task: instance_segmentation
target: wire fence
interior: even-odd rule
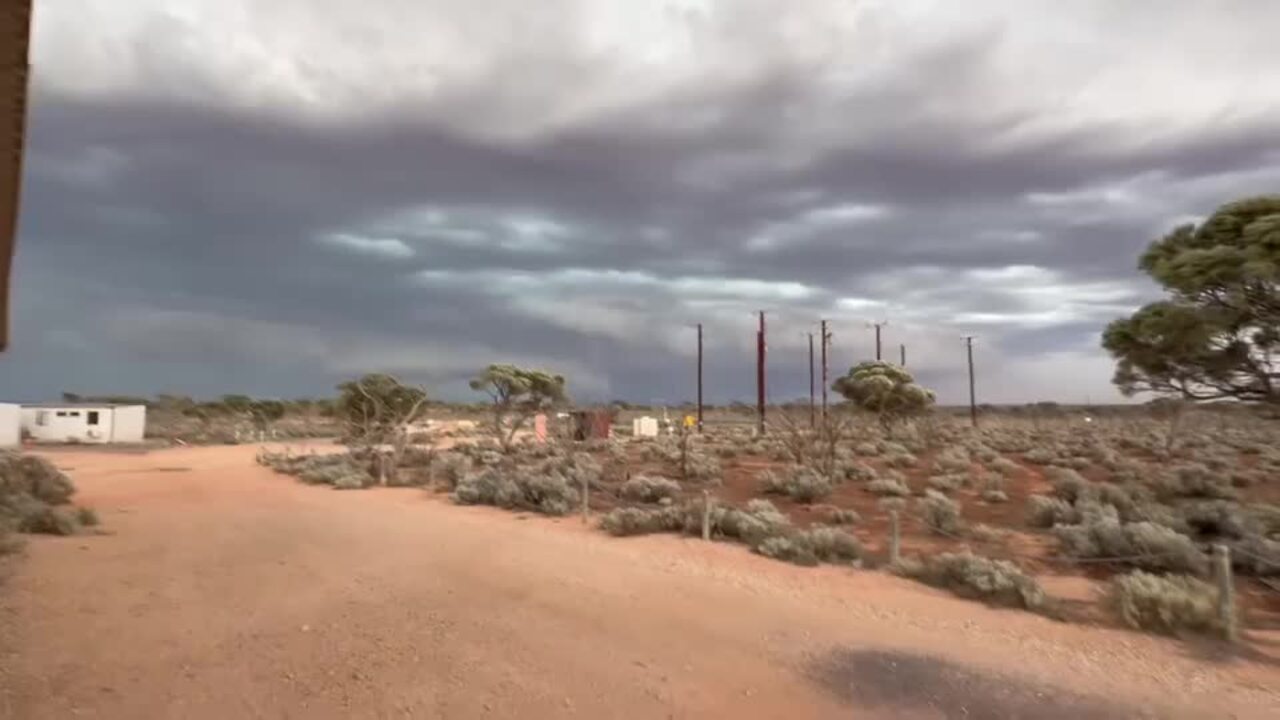
[[[1173,551],[1167,552],[1134,554],[1122,556],[1079,557],[1019,554],[1004,546],[1005,554],[1016,560],[1061,565],[1096,565],[1121,564],[1159,560],[1181,556],[1181,552]],[[962,542],[968,542],[982,539],[952,533],[921,518],[916,518],[928,532]],[[1232,554],[1252,559],[1260,563],[1263,568],[1280,567],[1280,563],[1252,552],[1236,547],[1231,547]],[[1280,592],[1280,582],[1264,577],[1252,576],[1270,590]]]

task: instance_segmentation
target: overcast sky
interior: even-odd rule
[[[908,365],[948,403],[965,399],[963,334],[976,334],[979,398],[991,402],[1112,400],[1111,362],[1098,345],[1103,325],[1155,296],[1136,268],[1137,253],[1161,233],[1236,197],[1280,190],[1280,4],[1269,0],[1088,2],[853,0],[41,0],[34,16],[32,96],[11,351],[1,358],[0,394],[22,401],[79,392],[317,395],[353,374],[384,369],[427,384],[437,397],[466,398],[465,377],[489,362],[508,361],[561,371],[578,398],[676,402],[693,397],[695,322],[706,324],[709,400],[754,397],[754,310],[770,312],[770,397],[780,400],[807,394],[806,334],[821,316],[833,321],[835,370],[875,354],[868,321],[886,321],[885,348],[908,345]]]

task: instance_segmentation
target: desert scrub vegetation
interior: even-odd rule
[[[1164,526],[1149,522],[1123,523],[1110,518],[1089,521],[1076,525],[1057,525],[1052,530],[1059,541],[1064,555],[1080,559],[1103,559],[1114,558],[1118,564],[1126,564],[1140,569],[1204,575],[1208,570],[1208,558],[1190,538]]]
[[[833,525],[853,525],[861,522],[862,518],[855,510],[838,507],[829,505],[822,508],[826,524]]]
[[[1005,457],[1000,456],[986,462],[987,469],[998,473],[1002,476],[1008,478],[1012,478],[1022,473],[1022,469],[1019,464]]]
[[[804,530],[794,528],[787,517],[768,501],[756,499],[748,502],[743,509],[713,506],[709,518],[712,537],[740,542],[758,553],[772,558],[803,565],[815,565],[821,562],[843,564],[858,562],[862,555],[862,547],[855,537],[837,528],[817,526]],[[701,529],[703,507],[700,501],[655,508],[617,508],[602,517],[599,525],[612,536],[627,536],[660,533],[697,534]]]
[[[350,453],[342,453],[303,455],[294,455],[287,453],[260,453],[257,459],[259,463],[268,467],[279,473],[290,475],[307,484],[326,485],[342,490],[363,489],[377,484],[377,478],[370,473],[367,466]]]
[[[886,473],[879,477],[872,480],[866,484],[867,491],[873,494],[881,496],[906,497],[912,493],[901,475],[896,473],[892,474]]]
[[[961,511],[960,503],[935,490],[930,489],[925,491],[925,495],[917,501],[917,508],[921,518],[930,531],[936,534],[954,536],[958,534],[963,528],[960,515]]]
[[[814,527],[809,529],[788,534],[768,537],[755,546],[754,550],[764,556],[797,564],[810,566],[822,563],[841,564],[857,563],[861,559],[863,550],[858,540],[851,535],[837,528],[825,527]]]
[[[478,472],[467,475],[457,485],[451,495],[454,502],[464,505],[490,505],[510,510],[526,510],[554,516],[561,516],[573,511],[579,500],[579,492],[564,475],[556,471],[540,472],[526,468],[509,468],[486,467]]]
[[[937,491],[945,493],[954,491],[966,485],[968,481],[968,476],[960,474],[947,474],[943,475],[934,475],[928,478],[926,482],[931,488]]]
[[[970,457],[966,448],[956,446],[945,449],[938,453],[933,462],[933,472],[937,475],[962,474],[967,473],[970,468]]]
[[[1158,575],[1136,571],[1111,578],[1106,588],[1105,602],[1121,621],[1132,628],[1170,635],[1182,632],[1217,633],[1222,630],[1217,613],[1217,590],[1209,584],[1197,578],[1185,575]]]
[[[890,568],[894,573],[936,587],[946,589],[959,596],[983,601],[991,604],[1044,612],[1049,608],[1045,593],[1039,584],[1012,562],[988,558],[966,552],[946,553],[921,559],[905,559]]]
[[[813,503],[830,495],[832,491],[831,483],[815,471],[805,467],[792,466],[779,471],[768,470],[762,473],[759,480],[761,491],[767,494],[785,495],[799,503]]]
[[[12,537],[13,533],[73,535],[82,527],[97,525],[97,514],[86,508],[75,509],[70,503],[76,489],[70,479],[45,458],[0,450],[0,553],[15,551],[20,543]]]
[[[679,482],[660,476],[641,475],[637,475],[626,481],[619,488],[619,495],[628,500],[644,503],[657,503],[664,500],[674,500],[682,492]]]

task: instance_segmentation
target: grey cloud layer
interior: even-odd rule
[[[820,315],[837,321],[837,360],[845,365],[870,353],[864,320],[889,318],[888,342],[909,344],[911,364],[950,401],[961,398],[960,333],[979,333],[985,397],[995,401],[1110,398],[1109,365],[1096,347],[1100,325],[1152,295],[1134,269],[1135,256],[1158,232],[1233,197],[1280,188],[1280,95],[1220,88],[1223,66],[1202,69],[1219,112],[1134,87],[1134,105],[1108,110],[1114,79],[1100,66],[1091,80],[1030,62],[1023,83],[1011,82],[1009,56],[1033,37],[1056,38],[1016,5],[988,6],[952,35],[889,4],[861,3],[853,16],[833,15],[820,3],[797,3],[795,26],[773,27],[777,3],[670,9],[702,43],[704,64],[645,70],[643,46],[597,44],[629,22],[642,31],[653,18],[566,1],[512,46],[496,4],[386,4],[393,20],[342,36],[338,18],[311,21],[318,36],[372,48],[362,92],[360,63],[329,67],[277,28],[306,4],[290,1],[262,14],[262,30],[245,25],[227,64],[188,52],[214,35],[196,28],[208,4],[189,1],[170,14],[83,2],[133,55],[115,75],[86,66],[102,48],[69,49],[57,13],[37,30],[36,80],[16,295],[15,343],[4,390],[33,398],[60,390],[318,393],[355,371],[390,368],[457,395],[469,370],[491,360],[530,362],[565,370],[585,397],[677,401],[690,394],[690,323],[707,323],[715,399],[750,396],[753,309],[773,313],[774,395],[784,399],[804,392],[803,335]],[[461,66],[436,65],[432,93],[404,83],[411,27],[446,27],[473,39]],[[1134,40],[1118,31],[1134,19],[1083,5],[1071,19],[1100,52]],[[1188,6],[1159,22],[1213,21],[1206,42],[1251,47],[1253,21],[1225,14],[1207,19]],[[231,82],[266,47],[280,56],[258,83]],[[1255,48],[1250,65],[1280,70],[1280,51]],[[843,31],[879,62],[858,63],[838,41]],[[150,43],[162,29],[189,40]],[[364,92],[368,113],[348,112],[350,104]],[[422,49],[424,63],[445,62],[441,51]],[[1062,81],[1059,102],[1041,84]]]

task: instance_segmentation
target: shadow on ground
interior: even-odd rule
[[[1003,720],[1077,720],[1081,718],[1116,720],[1157,716],[1152,713],[1106,700],[1069,693],[1050,687],[981,672],[937,658],[901,652],[838,649],[814,660],[808,668],[812,679],[845,702],[858,707],[912,717]]]

